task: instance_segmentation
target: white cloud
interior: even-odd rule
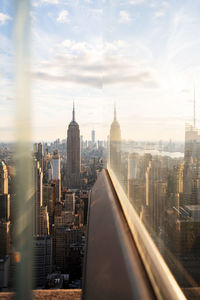
[[[58,18],[57,17],[57,22],[62,23],[70,23],[69,16],[68,18],[69,14],[67,10],[64,10],[60,12]]]
[[[83,0],[87,3],[90,3],[91,5],[92,1],[93,0]]]
[[[72,87],[77,86],[86,86],[94,88],[102,88],[103,85],[114,85],[143,86],[155,88],[156,84],[154,70],[146,64],[142,64],[138,59],[134,58],[130,63],[130,59],[122,55],[121,49],[127,46],[123,40],[118,40],[102,44],[101,40],[94,43],[82,42],[78,42],[71,40],[65,40],[61,43],[56,45],[54,52],[55,53],[50,59],[41,60],[39,64],[34,67],[34,77],[40,81],[42,80],[51,85],[52,81],[56,84]]]
[[[132,19],[129,15],[127,11],[123,10],[121,10],[120,13],[120,17],[119,21],[123,23],[127,23],[131,21]]]
[[[112,42],[105,42],[104,45],[104,53],[106,54],[110,54],[119,50],[126,46],[126,45],[125,41],[121,40],[116,40]]]
[[[129,0],[128,3],[132,5],[137,5],[142,4],[147,1],[145,0]]]
[[[70,48],[72,45],[72,41],[70,40],[64,40],[61,44],[62,47],[66,48]]]
[[[8,21],[12,19],[11,17],[7,15],[0,12],[0,23],[3,24],[4,24]]]
[[[59,0],[41,0],[42,3],[57,4],[59,4]]]
[[[34,1],[32,5],[34,6],[32,7],[38,7],[42,5],[43,4],[49,4],[56,5],[60,3],[60,0],[37,0],[39,1]]]
[[[163,11],[157,11],[156,13],[155,11],[155,15],[156,19],[157,17],[161,17],[165,16],[165,12]]]

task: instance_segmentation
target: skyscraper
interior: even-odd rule
[[[54,152],[52,158],[52,181],[51,181],[55,186],[55,202],[59,202],[61,197],[61,179],[60,162],[60,156],[58,152],[58,150],[54,150]]]
[[[8,173],[6,165],[3,161],[0,161],[0,194],[8,194]]]
[[[53,172],[52,179],[55,180],[59,180],[61,179],[60,166],[60,156],[58,152],[58,150],[54,150],[54,152],[52,158],[52,164]]]
[[[34,195],[34,229],[33,231],[34,235],[39,235],[40,233],[40,207],[42,206],[43,202],[43,196],[42,185],[43,175],[42,171],[40,167],[39,161],[35,160],[34,160],[33,164],[34,178],[34,190],[35,188]]]
[[[94,145],[95,142],[95,130],[92,130],[91,133],[91,140]]]
[[[75,111],[74,106],[73,104],[72,120],[69,125],[67,135],[67,168],[66,172],[67,176],[67,187],[69,188],[76,189],[80,188],[80,132],[78,123],[75,120]]]
[[[116,142],[121,142],[121,131],[119,122],[117,121],[116,112],[116,104],[114,107],[114,119],[111,125],[110,130],[110,141],[113,142],[113,141]]]
[[[116,115],[116,106],[114,106],[114,119],[111,125],[110,130],[110,165],[118,177],[121,176],[121,171],[120,173],[121,167],[121,131],[120,126],[117,120]]]

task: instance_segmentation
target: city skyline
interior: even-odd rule
[[[92,128],[94,128],[99,139],[106,139],[109,131],[109,125],[112,118],[113,101],[115,101],[119,110],[118,116],[121,126],[123,138],[137,140],[153,139],[174,140],[184,140],[184,132],[185,122],[191,122],[193,118],[193,82],[196,82],[196,106],[198,112],[200,107],[199,94],[199,54],[200,39],[198,35],[200,23],[197,13],[200,7],[199,1],[182,1],[178,4],[175,0],[157,2],[152,0],[134,1],[95,1],[34,0],[32,4],[31,12],[32,28],[32,69],[33,87],[32,92],[33,106],[33,140],[54,140],[59,136],[62,140],[66,135],[67,125],[70,118],[72,101],[75,100],[78,111],[77,119],[82,129],[81,135],[88,139]],[[12,36],[12,32],[14,25],[14,9],[8,1],[2,0],[0,6],[0,23],[1,59],[0,64],[1,70],[0,83],[1,89],[0,96],[2,111],[2,121],[0,125],[2,141],[14,140],[15,113],[14,78],[14,54]],[[200,118],[197,113],[198,124]]]

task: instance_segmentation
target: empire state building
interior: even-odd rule
[[[67,187],[73,189],[79,189],[80,187],[80,132],[78,123],[75,120],[75,111],[74,106],[73,104],[72,120],[69,125],[68,127],[67,136],[67,168],[66,172],[67,176]]]
[[[118,177],[122,176],[121,175],[121,132],[120,125],[117,120],[116,115],[116,105],[114,108],[114,119],[110,127],[110,165],[111,167]]]

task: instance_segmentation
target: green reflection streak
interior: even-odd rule
[[[33,202],[33,186],[31,160],[32,162],[31,153],[31,98],[30,75],[30,45],[29,41],[30,37],[30,0],[15,0],[15,21],[14,34],[16,53],[16,186],[17,200],[14,229],[14,251],[17,257],[16,268],[16,278],[15,282],[16,286],[16,299],[25,300],[32,299],[32,232],[33,210],[32,206]]]

